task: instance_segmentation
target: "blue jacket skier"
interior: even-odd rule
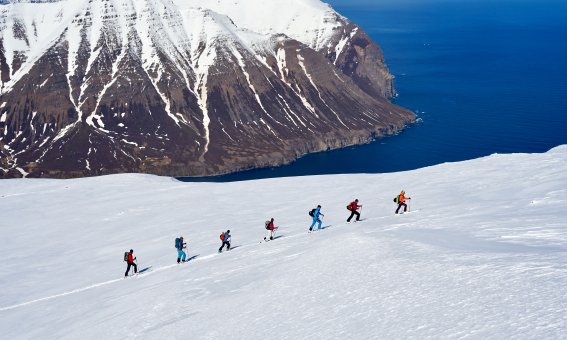
[[[180,238],[176,238],[175,242],[175,246],[177,250],[178,254],[177,263],[184,262],[186,262],[186,254],[183,249],[187,248],[186,247],[186,243],[183,242],[183,237],[178,237]]]
[[[309,229],[309,233],[310,232],[312,231],[315,224],[318,223],[318,231],[319,229],[320,231],[322,222],[319,217],[325,215],[320,212],[321,208],[321,205],[318,205],[316,209],[312,210],[312,215],[310,211],[310,214],[313,218],[312,223]]]

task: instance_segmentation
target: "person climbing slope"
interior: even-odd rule
[[[175,239],[175,248],[177,249],[178,255],[177,259],[177,263],[184,262],[186,262],[186,254],[183,249],[187,248],[186,247],[186,243],[183,242],[183,238],[182,236],[180,237]]]
[[[309,232],[311,232],[312,231],[315,224],[318,223],[318,231],[319,229],[320,231],[322,222],[319,217],[325,215],[320,212],[321,208],[321,205],[318,205],[317,208],[314,209],[309,212],[309,215],[312,216],[312,223],[310,227],[309,228]]]
[[[348,205],[347,208],[351,213],[348,219],[347,218],[347,222],[350,222],[352,218],[352,217],[356,215],[356,221],[360,221],[360,214],[357,210],[363,207],[361,206],[363,205],[358,205],[358,199],[356,199]]]
[[[134,274],[138,273],[137,272],[137,265],[134,261],[136,260],[136,257],[133,256],[133,251],[131,248],[127,255],[126,254],[127,269],[125,273],[125,277],[127,277],[129,273],[131,267],[133,266],[134,270]]]
[[[394,197],[394,202],[398,204],[397,211],[396,209],[395,214],[398,214],[401,207],[403,206],[404,208],[404,213],[407,212],[407,207],[406,200],[411,200],[411,198],[405,196],[405,192],[403,189],[400,194],[395,198]]]
[[[278,227],[275,226],[274,222],[274,218],[271,218],[271,220],[265,222],[265,229],[267,230],[267,234],[264,238],[265,241],[272,240],[274,239],[275,231],[276,231]]]
[[[226,230],[228,231],[222,233],[220,236],[220,238],[222,242],[222,244],[218,251],[220,252],[218,253],[222,252],[223,249],[226,244],[227,248],[227,251],[230,250],[230,245],[231,237],[230,230]]]

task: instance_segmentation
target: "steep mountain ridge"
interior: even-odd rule
[[[286,163],[305,153],[369,141],[373,138],[397,131],[415,118],[412,113],[387,102],[394,93],[392,80],[379,49],[362,30],[318,1],[296,0],[291,4],[280,0],[264,2],[248,1],[115,0],[63,1],[50,3],[23,2],[1,5],[0,66],[1,91],[0,126],[1,168],[4,177],[22,176],[70,177],[120,172],[146,172],[171,175],[209,175],[256,167]]]

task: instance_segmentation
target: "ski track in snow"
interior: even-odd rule
[[[124,280],[124,278],[119,279],[115,279],[90,285],[82,288],[78,288],[70,291],[41,298],[5,307],[0,307],[0,311],[4,311],[26,306],[36,303],[54,299],[82,292],[96,288],[101,287]],[[218,253],[214,253],[204,256],[200,256],[184,264],[176,264],[153,268],[151,271],[143,274],[145,277],[155,273],[173,268],[176,268],[182,265],[191,265],[195,262],[200,262],[221,255]],[[288,234],[278,234],[279,238],[285,237],[286,240],[306,235],[306,231],[302,233]],[[257,242],[243,245],[239,245],[236,249],[232,249],[229,253],[246,248],[259,244]],[[362,221],[379,219],[392,216],[390,215],[370,218],[366,218]],[[327,229],[331,226],[325,226],[321,229]],[[348,224],[345,223],[338,226],[345,226]],[[260,240],[260,244],[265,243]],[[301,224],[305,226],[305,223]]]

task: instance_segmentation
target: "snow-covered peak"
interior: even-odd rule
[[[341,17],[327,5],[317,0],[276,0],[264,1],[242,0],[207,1],[203,0],[115,0],[108,1],[96,0],[62,0],[55,2],[32,2],[28,1],[12,2],[1,7],[0,19],[4,24],[4,29],[0,30],[7,65],[22,65],[10,70],[11,81],[4,86],[3,93],[7,90],[25,74],[40,56],[60,38],[65,31],[69,31],[68,37],[76,37],[70,44],[80,39],[81,29],[84,20],[89,21],[91,29],[88,36],[93,52],[99,37],[103,30],[116,30],[118,34],[127,34],[132,27],[139,32],[141,37],[153,40],[150,44],[159,44],[165,39],[177,48],[187,43],[187,36],[191,37],[190,42],[194,51],[202,41],[208,46],[219,37],[231,37],[241,43],[246,49],[252,49],[259,41],[272,35],[283,34],[304,43],[313,48],[319,50],[325,47],[333,36],[335,29],[342,25]],[[166,34],[155,39],[150,39],[157,34]]]
[[[228,16],[233,20],[238,27],[265,34],[274,34],[281,33],[293,38],[317,50],[324,48],[332,37],[335,29],[341,26],[346,19],[337,14],[329,5],[317,0],[186,0],[172,0],[180,7],[197,7],[208,8]]]

